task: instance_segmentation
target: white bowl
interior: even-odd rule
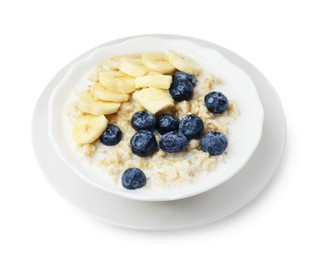
[[[102,46],[92,51],[88,56],[74,64],[64,78],[56,87],[50,99],[49,106],[49,133],[52,143],[60,157],[73,172],[90,184],[108,192],[131,199],[150,201],[164,201],[180,199],[196,195],[209,190],[221,184],[236,174],[246,163],[254,152],[260,140],[262,134],[263,120],[264,115],[262,106],[254,84],[250,77],[240,68],[234,65],[216,50],[200,46],[189,40],[176,40],[153,36],[138,36],[114,44]],[[150,51],[165,51],[173,49],[186,54],[199,63],[204,70],[204,74],[212,73],[224,80],[224,84],[214,88],[221,91],[230,99],[236,99],[240,110],[240,115],[230,124],[230,133],[228,137],[229,144],[224,161],[219,162],[216,168],[210,174],[199,174],[192,183],[173,188],[154,189],[145,187],[137,190],[125,190],[120,183],[114,184],[107,174],[102,174],[101,169],[78,159],[71,136],[71,125],[67,120],[65,114],[66,107],[72,99],[74,90],[83,88],[88,86],[87,75],[106,58],[129,53],[138,53]]]

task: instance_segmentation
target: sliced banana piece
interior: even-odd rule
[[[139,59],[141,59],[141,54],[139,53],[135,53],[137,54],[125,55],[121,55],[115,56],[111,58],[109,58],[103,61],[100,66],[103,70],[108,71],[118,71],[119,69],[120,60],[124,57],[129,57]]]
[[[135,88],[137,89],[149,87],[156,88],[165,89],[169,89],[172,81],[172,77],[169,75],[163,75],[159,74],[161,75],[149,75],[141,77],[136,78],[135,81]]]
[[[164,53],[158,52],[147,52],[149,53],[144,53],[141,58],[141,60],[144,65],[152,70],[165,74],[171,74],[174,72],[175,68],[176,67],[172,66],[168,60],[168,58]]]
[[[103,101],[95,100],[90,93],[81,93],[80,95],[79,93],[78,106],[79,110],[86,113],[94,115],[104,115],[111,114],[117,112],[121,104],[122,103],[107,102]]]
[[[125,94],[131,93],[135,91],[135,80],[133,77],[129,76],[124,73],[120,71],[101,71],[99,75],[99,81],[102,86],[113,92]]]
[[[90,92],[95,99],[104,101],[117,102],[125,102],[129,100],[130,96],[129,94],[124,94],[113,92],[104,87],[100,84],[98,83],[96,83],[92,85],[90,89]]]
[[[124,72],[124,73],[134,77],[140,77],[145,75],[148,74],[149,70],[149,69],[144,66],[140,59],[136,58],[128,57],[121,57],[120,60],[118,67],[120,71]]]
[[[174,102],[168,90],[159,89],[155,88],[146,88],[139,91],[136,91],[133,95],[134,100],[142,106],[147,110],[155,114],[160,111],[170,107],[174,107]]]
[[[198,76],[201,72],[201,67],[191,59],[188,57],[178,52],[171,50],[169,50],[168,53],[168,57],[169,61],[174,67],[183,72],[193,75]]]
[[[99,137],[107,127],[108,121],[104,115],[97,116],[95,115],[80,115],[76,120],[72,130],[72,136],[75,141],[79,144],[88,144],[93,142],[97,139],[99,138]]]

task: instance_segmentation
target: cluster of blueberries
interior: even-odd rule
[[[159,142],[159,146],[164,152],[173,153],[181,152],[187,148],[188,144],[191,139],[200,139],[200,146],[202,151],[207,152],[211,155],[216,156],[222,154],[226,149],[228,145],[228,141],[225,135],[219,132],[210,132],[205,134],[201,137],[204,127],[203,121],[197,115],[193,114],[186,115],[180,120],[172,114],[163,114],[157,117],[149,111],[139,111],[134,114],[131,120],[132,127],[137,131],[132,137],[130,141],[131,149],[133,153],[141,157],[146,157],[151,155],[157,151],[158,145],[153,131],[157,130],[161,136]],[[196,82],[196,78],[192,75],[181,72],[176,72],[173,76],[173,81],[169,91],[174,100],[178,102],[191,99]],[[222,114],[228,107],[229,102],[226,96],[220,92],[213,91],[207,94],[204,99],[205,104],[209,111],[216,114]],[[122,186],[128,189],[135,189],[140,188],[145,185],[146,181],[145,175],[139,168],[130,168],[125,171],[122,177]],[[110,124],[100,137],[101,144],[110,145],[114,145],[120,142],[122,135],[121,131],[116,125]]]

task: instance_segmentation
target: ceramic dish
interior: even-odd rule
[[[256,68],[241,57],[230,51],[218,45],[198,39],[182,36],[166,35],[156,36],[167,39],[179,39],[183,38],[194,42],[199,45],[217,50],[235,64],[247,72],[253,80],[264,108],[265,116],[262,136],[258,146],[252,157],[236,175],[214,189],[193,197],[175,201],[157,202],[136,201],[111,194],[91,184],[73,172],[59,157],[50,140],[48,132],[43,130],[48,128],[48,103],[53,91],[75,62],[84,58],[94,50],[88,51],[75,59],[59,71],[48,84],[39,98],[33,115],[32,128],[32,142],[36,158],[44,175],[52,187],[65,199],[96,218],[105,222],[120,226],[146,230],[163,230],[192,227],[215,221],[235,212],[250,201],[262,191],[276,172],[285,147],[286,133],[285,116],[278,95],[268,80]],[[103,46],[115,44],[128,39],[127,38],[103,44]]]
[[[167,39],[159,37],[135,37],[118,43],[101,47],[92,51],[89,55],[73,64],[66,75],[55,88],[50,98],[48,115],[49,119],[49,136],[56,151],[64,163],[77,175],[90,184],[105,191],[131,199],[150,201],[161,201],[174,200],[189,197],[209,190],[219,185],[234,176],[245,164],[251,157],[259,143],[262,133],[264,113],[254,84],[250,77],[241,69],[232,63],[216,50],[198,45],[191,41],[183,39]],[[168,189],[156,189],[146,188],[133,191],[125,190],[119,183],[115,184],[111,182],[108,174],[102,173],[100,169],[78,159],[70,134],[71,130],[64,115],[64,112],[74,90],[87,86],[87,77],[94,67],[101,63],[104,59],[118,55],[130,53],[138,53],[150,51],[166,51],[170,48],[186,54],[199,63],[205,72],[211,72],[225,81],[224,85],[217,87],[218,91],[221,87],[224,93],[237,101],[240,111],[240,115],[230,126],[228,154],[224,158],[224,162],[219,163],[215,170],[209,174],[199,174],[192,183]]]

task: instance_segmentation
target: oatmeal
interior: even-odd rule
[[[240,114],[235,100],[229,100],[221,93],[215,91],[215,85],[223,84],[223,80],[213,75],[207,75],[201,76],[201,67],[188,58],[181,58],[181,54],[171,51],[168,56],[161,53],[146,53],[142,55],[121,56],[106,60],[89,74],[90,86],[82,92],[77,94],[78,100],[68,105],[66,114],[74,127],[73,134],[77,149],[88,162],[100,166],[104,174],[108,174],[116,184],[122,179],[123,186],[128,189],[135,189],[129,177],[145,181],[139,170],[126,171],[127,169],[138,168],[146,175],[146,183],[141,186],[157,187],[168,187],[191,183],[201,168],[201,174],[211,173],[219,161],[223,161],[223,153],[226,148],[230,122]],[[165,115],[163,135],[159,133],[159,124],[158,120],[160,115]],[[216,144],[211,144],[218,137],[221,151],[217,151]],[[107,144],[108,138],[112,138],[113,145],[104,145],[103,133]],[[133,125],[133,116],[140,113],[137,119],[137,126]],[[146,142],[147,146],[141,150],[140,142]],[[137,188],[141,188],[139,181],[135,179],[137,183]],[[134,143],[133,137],[137,137],[137,143]],[[92,115],[84,121],[86,115]],[[114,140],[116,133],[118,140]],[[152,149],[153,144],[157,145]]]

